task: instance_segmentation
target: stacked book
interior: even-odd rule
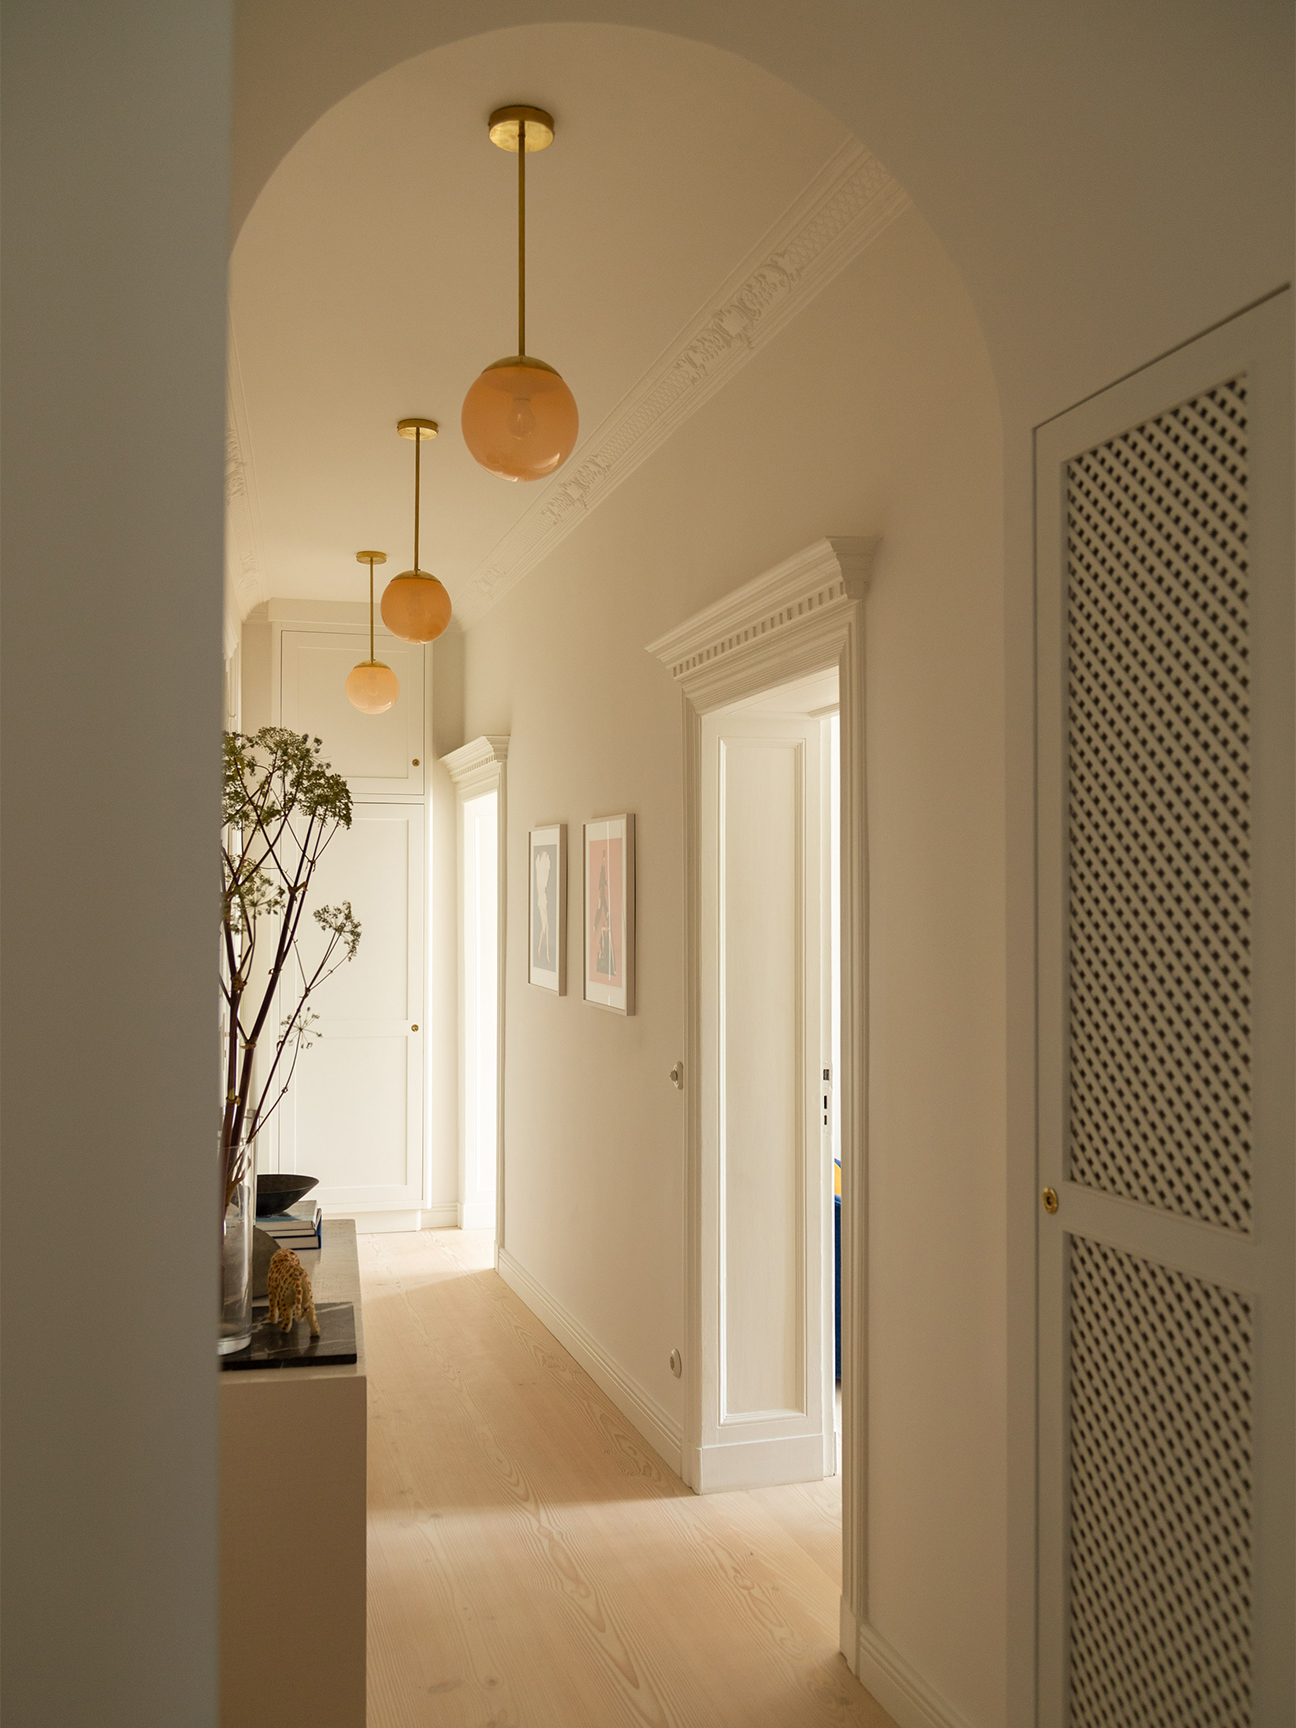
[[[256,1219],[257,1227],[274,1237],[279,1245],[300,1252],[320,1249],[321,1242],[322,1212],[317,1201],[305,1200],[281,1213]]]

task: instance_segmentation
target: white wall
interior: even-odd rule
[[[506,1248],[648,1396],[680,1420],[681,1388],[667,1367],[671,1347],[682,1342],[683,1106],[667,1075],[683,1043],[682,746],[679,691],[644,645],[693,611],[825,533],[881,536],[867,618],[872,1057],[870,1114],[871,1256],[871,1617],[878,1630],[976,1725],[1004,1720],[1004,1189],[1003,742],[999,423],[989,365],[965,294],[930,230],[910,212],[703,409],[556,553],[466,635],[465,732],[510,732]],[[582,819],[629,808],[638,815],[638,1014],[622,1021],[580,1001],[579,838]],[[558,1000],[526,985],[526,830],[559,818],[573,837],[568,997]]]
[[[207,1728],[216,1718],[217,1063],[216,950],[224,436],[224,259],[230,13],[217,0],[7,0],[3,13],[4,229],[3,1040],[4,1585],[2,1714],[7,1724]]]

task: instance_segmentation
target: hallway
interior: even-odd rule
[[[490,1233],[440,1230],[360,1237],[369,1373],[369,1728],[621,1728],[812,1728],[819,1723],[894,1728],[891,1719],[851,1675],[837,1649],[840,1483],[695,1497],[645,1445],[602,1393],[493,1271]]]

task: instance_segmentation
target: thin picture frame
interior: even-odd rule
[[[583,996],[588,1004],[627,1016],[635,1013],[636,879],[635,856],[635,815],[621,814],[585,822],[583,833]]]
[[[560,997],[567,992],[567,826],[560,823],[530,829],[528,853],[528,982]]]

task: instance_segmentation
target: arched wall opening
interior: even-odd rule
[[[1001,1721],[1006,1709],[1004,1210],[1005,1162],[1002,432],[991,366],[972,305],[941,245],[891,174],[820,104],[733,52],[624,24],[542,24],[477,35],[403,60],[332,105],[282,158],[241,228],[230,268],[237,437],[245,478],[234,535],[244,599],[341,601],[356,591],[350,544],[404,544],[408,480],[390,425],[401,413],[429,413],[444,429],[428,460],[423,543],[464,621],[433,653],[434,759],[483,736],[510,739],[503,1268],[677,1468],[689,1442],[687,1401],[668,1359],[682,1346],[691,1372],[689,1229],[682,1102],[666,1075],[684,1051],[684,750],[677,688],[645,647],[690,614],[828,534],[878,541],[865,622],[863,726],[869,867],[852,886],[869,925],[862,1154],[845,1183],[862,1197],[855,1327],[868,1330],[867,1394],[846,1440],[851,1554],[842,1637],[852,1664],[881,1693],[901,1682],[972,1722]],[[546,487],[509,488],[476,468],[457,436],[457,406],[476,371],[508,343],[512,282],[512,182],[484,138],[484,115],[519,90],[556,113],[560,138],[529,175],[529,328],[582,404],[582,439],[566,470]],[[629,1021],[591,1012],[580,999],[580,833],[582,821],[615,809],[637,814],[638,1007]],[[573,837],[568,996],[556,1001],[526,983],[527,830],[558,819]],[[429,1212],[452,1205],[457,1111],[445,1064],[431,1094]],[[433,957],[453,953],[452,895],[433,930]],[[434,779],[433,858],[451,795]],[[454,1026],[448,1000],[432,1026]]]

